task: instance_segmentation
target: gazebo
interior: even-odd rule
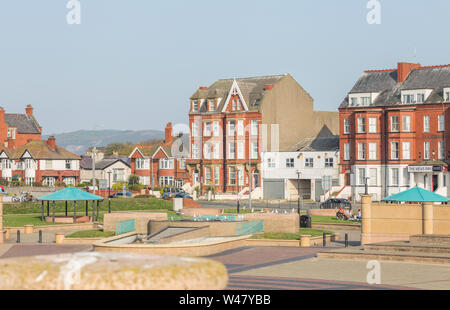
[[[38,200],[42,202],[42,216],[41,218],[44,222],[44,202],[47,202],[47,217],[51,216],[49,215],[50,211],[49,209],[50,201],[52,202],[53,208],[52,222],[55,223],[55,205],[57,201],[65,201],[65,216],[67,219],[68,211],[68,201],[73,202],[74,208],[74,215],[73,220],[75,224],[77,221],[77,216],[76,212],[77,202],[81,201],[85,201],[86,205],[86,216],[89,216],[88,211],[88,202],[92,200],[92,222],[94,222],[96,217],[95,214],[95,203],[97,206],[96,214],[98,219],[99,211],[99,202],[104,200],[104,198],[100,196],[94,195],[74,187],[68,187],[64,189],[44,196],[38,199]]]
[[[428,202],[438,202],[445,203],[450,202],[450,199],[417,186],[407,190],[382,199],[382,201],[389,202],[415,202],[419,203]]]

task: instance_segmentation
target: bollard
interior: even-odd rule
[[[35,227],[32,225],[24,225],[24,234],[31,234],[33,233],[33,229]]]
[[[300,246],[303,247],[310,247],[311,245],[311,235],[301,235],[300,238]]]
[[[64,242],[64,236],[65,238],[64,234],[60,233],[56,233],[55,238],[55,243],[58,244],[63,244]]]
[[[17,241],[15,242],[20,243],[20,230],[17,230]]]
[[[38,243],[42,243],[42,230],[39,230],[39,239]]]
[[[326,233],[323,233],[323,247],[326,247]]]
[[[347,249],[348,245],[348,233],[345,233],[345,246]]]

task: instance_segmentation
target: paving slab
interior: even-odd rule
[[[367,268],[368,261],[356,261],[333,259],[325,259],[309,258],[300,260],[243,271],[235,274],[241,276],[284,277],[287,278],[310,279],[334,281],[344,281],[355,282],[367,285],[367,279],[368,273],[372,270]],[[381,281],[381,285],[386,285],[406,287],[413,289],[427,289],[450,290],[450,267],[443,265],[418,264],[401,262],[388,262],[380,261]]]

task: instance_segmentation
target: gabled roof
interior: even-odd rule
[[[275,84],[288,75],[276,75],[272,76],[266,76],[245,78],[225,79],[218,80],[206,89],[199,89],[191,96],[190,100],[211,99],[223,98],[216,110],[221,111],[226,103],[225,100],[228,96],[234,81],[237,83],[243,97],[242,99],[247,103],[249,110],[258,110],[258,101],[263,98],[265,91],[265,85],[270,84]],[[204,105],[200,108],[200,112],[206,112],[208,108]]]
[[[144,158],[149,158],[155,156],[159,149],[161,149],[169,158],[173,156],[172,151],[172,147],[175,142],[179,139],[182,139],[182,137],[178,136],[177,137],[173,137],[173,139],[172,143],[167,144],[162,141],[154,145],[140,146],[136,146],[135,150],[130,154],[130,158],[136,151],[139,151],[142,155],[143,153]]]
[[[13,114],[5,113],[5,122],[9,127],[13,127],[17,128],[17,132],[21,134],[41,134],[40,127],[37,121],[34,117],[27,114]]]
[[[129,167],[130,167],[130,161],[127,157],[127,159],[121,158],[105,158],[103,159],[95,162],[95,169],[98,170],[103,170],[117,163],[117,162],[121,162],[125,165]],[[81,169],[88,170],[92,170],[93,166],[92,157],[83,156],[81,162],[80,167],[81,165]]]
[[[9,156],[10,159],[20,159],[24,153],[28,151],[28,152],[32,157],[34,159],[71,160],[77,160],[82,159],[78,156],[58,146],[55,146],[55,150],[53,150],[48,146],[47,141],[39,140],[34,140],[16,149],[12,150],[3,149],[7,154],[8,152],[12,155]]]
[[[330,152],[334,152],[339,149],[339,136],[333,136],[329,137],[323,137],[305,138],[300,140],[296,145],[292,147],[290,151],[295,152],[324,152],[328,151]]]

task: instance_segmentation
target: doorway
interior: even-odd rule
[[[438,177],[437,175],[433,175],[432,178],[432,191],[435,192],[436,192],[439,186],[438,181]]]

